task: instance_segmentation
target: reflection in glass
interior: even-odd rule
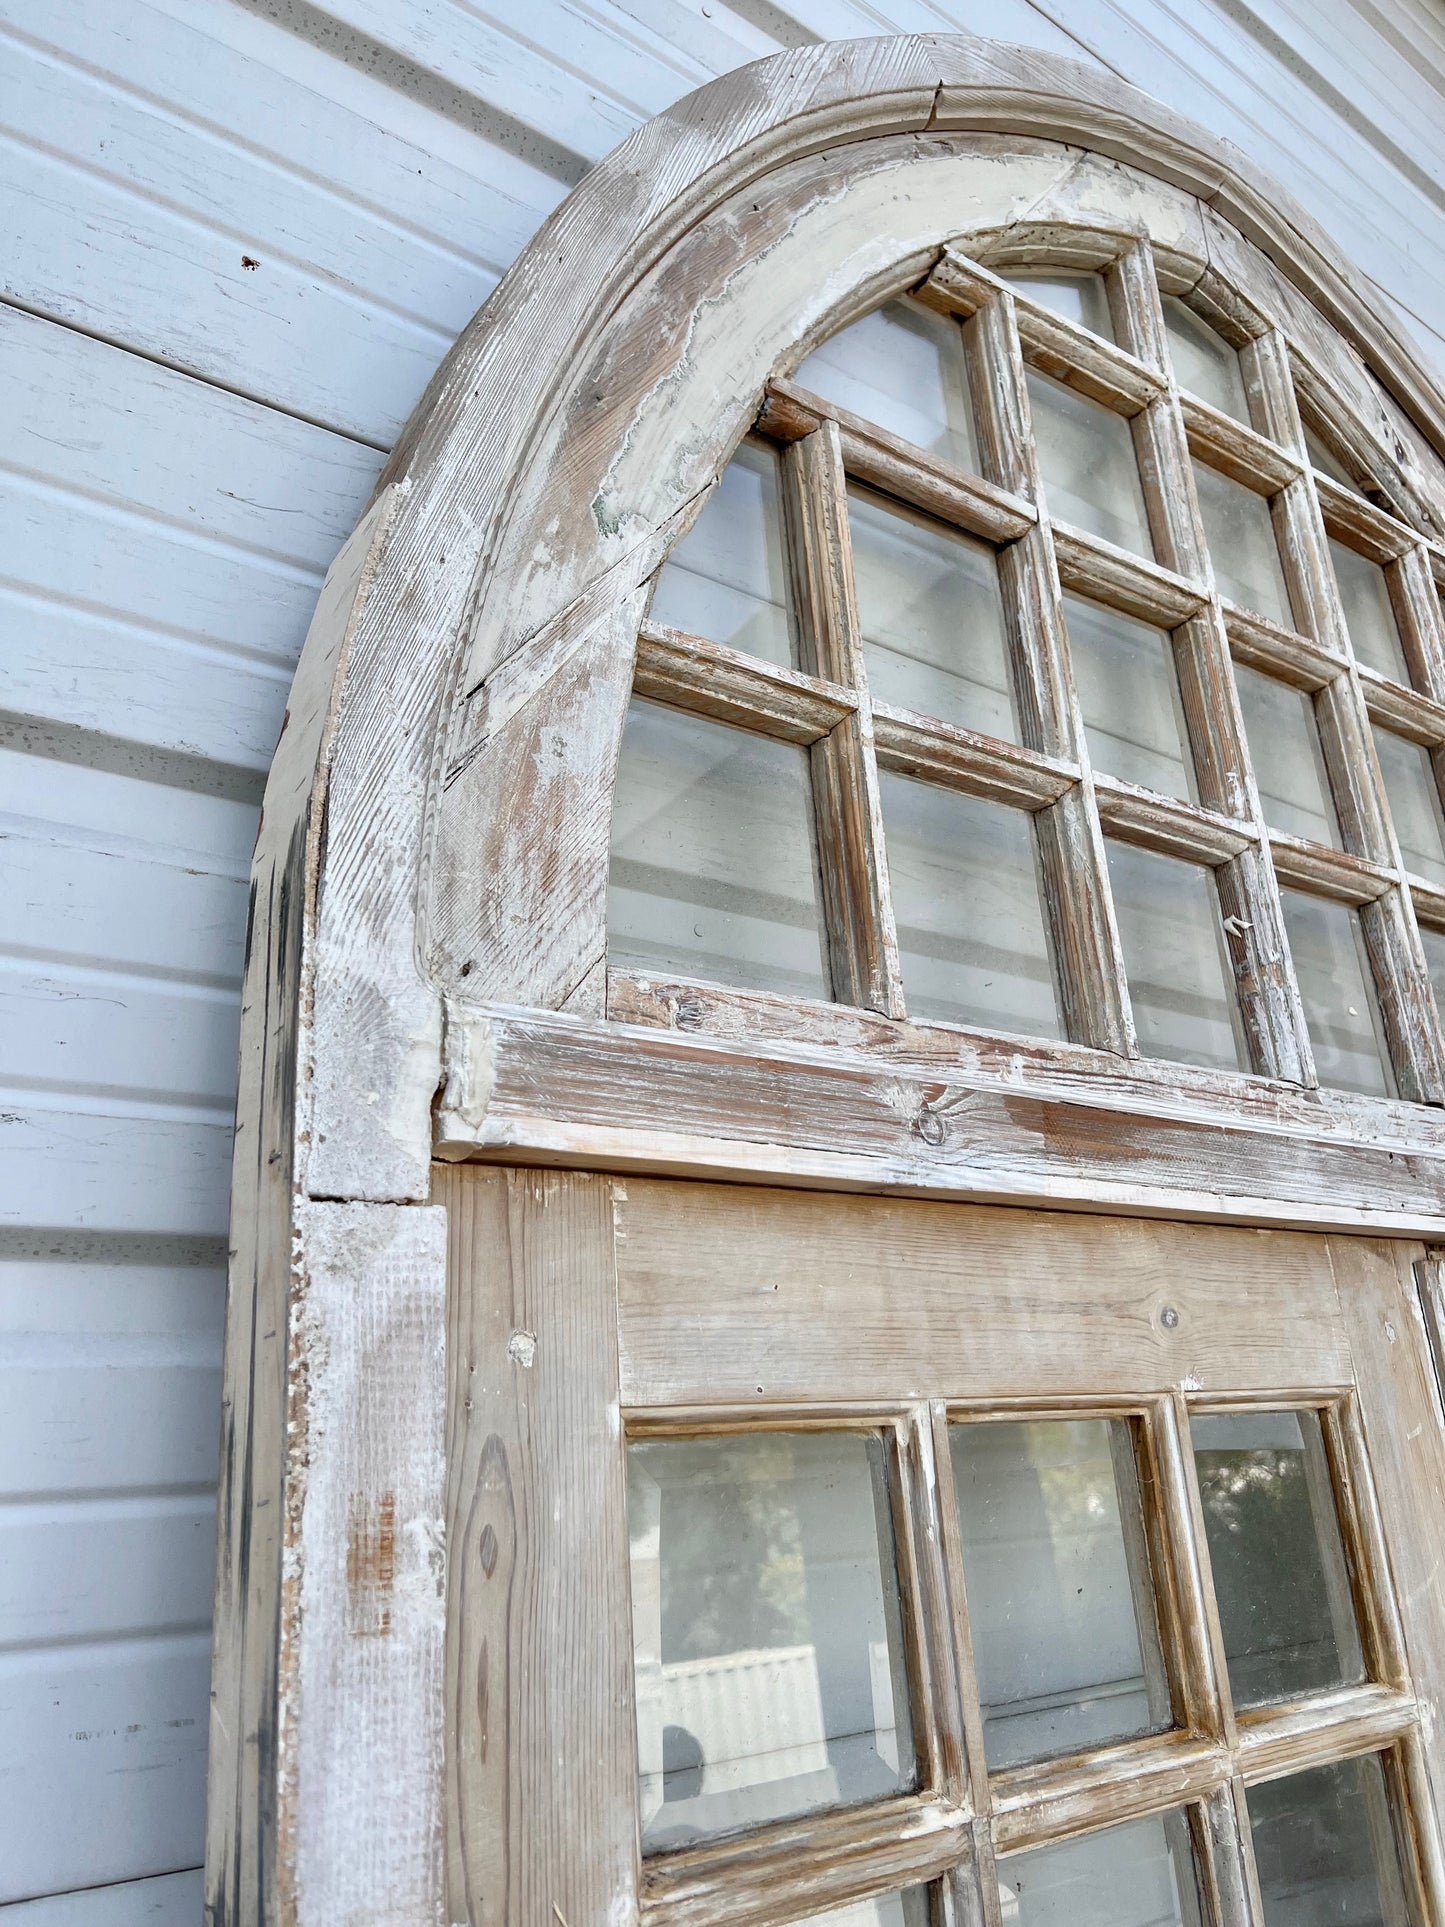
[[[1081,706],[1090,756],[1095,769],[1164,794],[1188,799],[1191,794],[1185,724],[1170,637],[1166,632],[1075,596],[1065,594],[1064,603],[1075,684]]]
[[[1445,932],[1422,925],[1419,930],[1438,1011],[1445,1018]]]
[[[777,453],[765,445],[747,442],[738,448],[689,533],[678,543],[660,572],[650,608],[651,619],[787,667],[793,664],[792,626],[783,533]]]
[[[913,1784],[915,1774],[888,1487],[881,1440],[870,1436],[820,1431],[637,1441],[628,1446],[628,1513],[644,1848],[656,1850],[784,1816],[882,1797]]]
[[[1012,287],[1038,304],[1108,340],[1115,339],[1103,275],[1093,272],[1072,274],[1061,272],[1020,272],[1004,277]]]
[[[793,377],[799,385],[954,465],[976,473],[978,462],[961,332],[957,323],[905,299],[887,304],[836,334],[805,359]]]
[[[930,1927],[929,1892],[927,1886],[913,1886],[901,1892],[850,1903],[842,1907],[808,1917],[807,1922],[797,1922],[795,1927]]]
[[[1331,538],[1329,548],[1348,632],[1357,660],[1403,686],[1409,686],[1410,681],[1382,567]]]
[[[1266,822],[1279,831],[1338,847],[1340,837],[1329,786],[1311,694],[1276,680],[1243,664],[1236,664],[1234,674]]]
[[[906,1003],[911,1015],[1038,1036],[1058,1036],[1060,1029],[1034,863],[1031,826],[1025,813],[884,771],[880,776],[887,856]]]
[[[1154,556],[1129,421],[1035,370],[1027,371],[1027,384],[1040,464],[1051,516],[1148,558]]]
[[[1231,1690],[1237,1707],[1261,1705],[1362,1680],[1363,1663],[1333,1489],[1316,1412],[1248,1412],[1194,1416],[1191,1433]]]
[[[995,553],[982,542],[888,503],[870,491],[850,485],[849,513],[859,618],[870,690],[877,701],[927,714],[954,725],[1014,741],[1017,734],[1009,691],[1003,611]]]
[[[996,1863],[1004,1927],[1199,1927],[1203,1917],[1186,1813],[1175,1811],[1003,1858]]]
[[[1230,478],[1200,462],[1193,463],[1201,516],[1218,589],[1225,598],[1242,608],[1256,612],[1285,627],[1294,627],[1268,500]]]
[[[1358,483],[1313,429],[1305,428],[1306,451],[1315,470],[1335,481],[1358,492]]]
[[[1175,374],[1180,387],[1247,425],[1251,422],[1239,354],[1219,334],[1175,296],[1163,297],[1164,317]]]
[[[1372,1755],[1339,1762],[1248,1788],[1247,1801],[1266,1927],[1406,1927],[1415,1917],[1406,1895],[1380,1758]]]
[[[955,1425],[950,1429],[951,1457],[958,1498],[965,1581],[988,1764],[991,1770],[1076,1751],[1170,1725],[1170,1707],[1160,1654],[1130,1427],[1123,1421],[1085,1419],[987,1422]]]
[[[1358,1090],[1375,1095],[1394,1095],[1394,1085],[1372,985],[1358,914],[1346,905],[1315,898],[1291,889],[1280,890],[1286,930],[1320,1082],[1329,1087]]]
[[[1249,1061],[1240,1025],[1213,877],[1208,869],[1108,839],[1106,845],[1113,898],[1139,1046],[1146,1056],[1247,1070]]]
[[[1430,753],[1425,747],[1377,728],[1373,737],[1405,868],[1426,880],[1445,886],[1445,819]]]
[[[829,996],[812,828],[812,794],[807,750],[650,703],[634,701],[627,719],[614,798],[608,894],[608,948],[613,965],[699,977],[714,982],[819,998]]]

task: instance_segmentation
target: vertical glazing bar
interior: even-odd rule
[[[919,1660],[914,1688],[914,1714],[921,1764],[928,1785],[953,1806],[971,1806],[966,1744],[954,1636],[954,1602],[939,1520],[938,1486],[931,1409],[922,1405],[895,1426],[895,1445],[900,1516],[897,1533],[915,1645]]]
[[[1175,1673],[1182,1723],[1193,1733],[1231,1747],[1235,1740],[1234,1717],[1226,1682],[1222,1641],[1208,1567],[1208,1552],[1188,1436],[1189,1416],[1182,1394],[1174,1394],[1153,1404],[1144,1431],[1144,1476],[1150,1503],[1145,1511],[1161,1538],[1155,1552],[1161,1601],[1168,1621],[1163,1630]]]
[[[1242,1782],[1236,1779],[1215,1790],[1193,1812],[1195,1818],[1195,1846],[1210,1912],[1219,1927],[1265,1927]]]

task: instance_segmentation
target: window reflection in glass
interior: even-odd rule
[[[1123,417],[1033,369],[1026,373],[1031,413],[1050,516],[1146,557],[1154,556],[1130,425]]]
[[[1290,888],[1280,890],[1285,926],[1320,1082],[1331,1087],[1357,1090],[1374,1095],[1394,1095],[1394,1086],[1358,914],[1347,905],[1315,898]]]
[[[905,997],[910,1015],[1037,1036],[1058,1036],[1060,1027],[1034,861],[1031,824],[1023,812],[883,771],[880,776],[886,847]]]
[[[1002,1859],[997,1863],[1002,1919],[1006,1927],[1201,1927],[1203,1917],[1186,1813],[1177,1810]]]
[[[1062,272],[1018,272],[1005,277],[1011,286],[1038,304],[1108,340],[1115,339],[1106,287],[1102,274],[1095,272],[1071,274]]]
[[[787,667],[793,665],[794,651],[787,564],[785,555],[777,454],[768,446],[750,441],[740,445],[688,534],[678,543],[660,572],[650,608],[651,619]]]
[[[1268,500],[1209,466],[1195,462],[1194,472],[1201,517],[1218,590],[1227,600],[1289,629],[1294,627]]]
[[[1445,887],[1445,819],[1442,815],[1441,799],[1429,750],[1418,744],[1377,728],[1373,738],[1405,869],[1427,880]]]
[[[1072,665],[1091,759],[1096,769],[1163,794],[1186,798],[1192,795],[1186,729],[1170,637],[1166,632],[1074,595],[1065,595],[1064,602]]]
[[[1238,352],[1178,298],[1165,295],[1162,303],[1171,356],[1178,385],[1227,414],[1248,425],[1251,420]]]
[[[994,1769],[1076,1751],[1170,1724],[1130,1429],[1122,1420],[985,1421],[950,1428],[951,1457],[957,1491],[966,1588],[988,1766]]]
[[[825,998],[829,994],[812,823],[812,793],[807,750],[648,702],[634,701],[628,713],[614,798],[608,894],[608,950],[612,964],[799,996]]]
[[[982,542],[894,505],[865,488],[849,486],[849,516],[860,627],[870,690],[875,700],[1008,740],[1017,740],[1007,667],[1003,607],[994,552]]]
[[[883,1797],[913,1784],[915,1773],[889,1497],[881,1439],[822,1431],[637,1441],[628,1447],[628,1510],[644,1848],[655,1851],[801,1812]]]
[[[1378,1756],[1366,1756],[1329,1765],[1250,1787],[1246,1796],[1266,1927],[1409,1927],[1416,1917],[1406,1898],[1383,1773]]]
[[[1266,821],[1274,830],[1338,847],[1340,837],[1321,746],[1313,699],[1308,692],[1271,678],[1243,664],[1235,664],[1235,680]]]
[[[793,377],[799,385],[960,468],[977,472],[978,461],[961,332],[957,323],[906,299],[887,304],[836,334],[805,359]]]
[[[1232,1695],[1238,1707],[1261,1705],[1362,1680],[1363,1661],[1332,1485],[1317,1413],[1285,1411],[1195,1415],[1190,1428]]]
[[[1331,538],[1329,548],[1346,624],[1356,657],[1362,663],[1405,687],[1410,682],[1383,568],[1371,560]]]
[[[915,1886],[901,1892],[853,1902],[842,1907],[808,1917],[806,1923],[799,1921],[793,1927],[931,1927],[929,1891],[926,1886]]]
[[[1208,869],[1110,839],[1106,843],[1109,871],[1131,1003],[1141,1051],[1147,1056],[1247,1070],[1249,1063],[1223,932],[1214,879]]]

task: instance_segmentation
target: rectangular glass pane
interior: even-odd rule
[[[1405,868],[1426,880],[1445,886],[1445,821],[1430,752],[1425,747],[1377,728],[1373,737]]]
[[[1382,567],[1331,538],[1329,548],[1346,624],[1356,657],[1362,663],[1403,686],[1409,686],[1409,677]]]
[[[1197,461],[1193,466],[1202,521],[1218,589],[1227,600],[1290,629],[1294,626],[1268,500],[1229,477]]]
[[[1007,740],[1018,739],[1009,686],[1003,609],[995,553],[984,543],[891,504],[870,490],[849,486],[849,516],[860,627],[870,690],[876,700]]]
[[[1342,485],[1358,491],[1358,483],[1320,437],[1312,430],[1306,427],[1305,434],[1306,451],[1315,470]]]
[[[930,1927],[929,1889],[921,1884],[896,1893],[850,1903],[842,1907],[807,1917],[807,1927]],[[805,1927],[800,1920],[795,1927]]]
[[[1169,633],[1075,596],[1065,595],[1064,604],[1075,683],[1083,715],[1090,756],[1096,769],[1163,794],[1186,798],[1192,794],[1186,730]]]
[[[1058,1036],[1060,1028],[1035,869],[1030,822],[1024,813],[886,772],[880,775],[887,856],[906,1001],[911,1015],[1035,1036]]]
[[[1113,897],[1139,1045],[1143,1054],[1171,1060],[1243,1069],[1249,1068],[1213,878],[1207,869],[1109,839],[1106,845]]]
[[[628,1446],[628,1511],[644,1849],[655,1851],[802,1812],[880,1798],[914,1784],[915,1770],[889,1494],[881,1439],[823,1431],[637,1441]]]
[[[1043,273],[1022,272],[1003,277],[1017,290],[1040,305],[1108,340],[1115,339],[1103,275],[1093,272],[1071,274],[1063,272]]]
[[[1119,1420],[984,1421],[950,1427],[951,1459],[958,1497],[964,1571],[988,1766],[992,1770],[1077,1751],[1170,1725],[1130,1427]]]
[[[615,965],[817,998],[829,995],[812,821],[812,794],[807,750],[653,704],[634,700],[625,729],[614,801],[608,896],[609,959]]]
[[[784,543],[777,453],[765,445],[745,441],[737,450],[691,529],[676,546],[660,572],[650,608],[652,620],[788,667],[794,664],[794,652],[787,563]]]
[[[1120,1825],[1076,1839],[1008,1856],[997,1863],[1003,1921],[1010,1927],[1200,1927],[1202,1913],[1186,1813],[1178,1811]]]
[[[960,468],[977,472],[978,461],[961,331],[957,323],[906,299],[892,302],[840,331],[805,359],[793,377],[799,385]]]
[[[1164,318],[1176,379],[1181,387],[1239,421],[1249,424],[1250,418],[1239,354],[1220,335],[1176,297],[1163,297]]]
[[[1027,380],[1033,426],[1051,516],[1146,557],[1154,556],[1129,421],[1036,370],[1028,370]]]
[[[1382,1767],[1377,1756],[1370,1755],[1324,1766],[1248,1788],[1247,1801],[1266,1927],[1409,1927],[1416,1917],[1405,1892]]]
[[[1374,1095],[1393,1095],[1394,1086],[1357,912],[1347,906],[1283,888],[1281,898],[1285,925],[1320,1082],[1329,1087],[1359,1090]]]
[[[1445,932],[1421,925],[1420,934],[1438,1011],[1445,1018]]]
[[[1234,673],[1266,822],[1282,832],[1338,847],[1340,840],[1311,694],[1236,663]]]
[[[1317,1413],[1284,1411],[1196,1415],[1191,1433],[1231,1690],[1237,1707],[1257,1706],[1362,1680],[1363,1662],[1333,1490]]]

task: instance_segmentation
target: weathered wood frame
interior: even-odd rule
[[[1441,620],[1426,591],[1445,580],[1445,399],[1309,219],[1235,153],[1134,91],[1061,60],[959,36],[810,47],[721,80],[639,131],[559,208],[446,361],[327,583],[298,673],[256,852],[242,1043],[218,1570],[207,1909],[218,1923],[442,1919],[445,1275],[432,1155],[669,1171],[1445,1238],[1444,1125],[1435,1109],[1310,1090],[1276,1008],[1256,1022],[1258,1078],[1195,1074],[1133,1058],[1101,971],[1078,968],[1081,1042],[1049,1049],[910,1023],[892,1013],[887,944],[853,943],[855,1008],[813,1029],[810,1015],[769,1000],[606,983],[604,893],[611,781],[649,581],[781,373],[852,316],[938,270],[948,248],[1000,270],[1065,234],[1084,265],[1155,256],[1162,286],[1287,360],[1307,419],[1381,508],[1302,473],[1284,489],[1358,545],[1390,544],[1417,696],[1348,669],[1349,708],[1435,731]],[[1365,790],[1357,865],[1335,862],[1334,884],[1392,906],[1372,954],[1399,1013],[1423,981],[1411,913],[1445,924],[1445,905],[1407,877]],[[1236,620],[1228,642],[1342,678],[1326,589],[1316,627],[1293,645]],[[1195,587],[1184,571],[1137,574],[1056,537],[1058,570],[1100,573],[1150,605]],[[1168,389],[1141,409],[1246,463],[1262,455]],[[1158,387],[1160,366],[1142,341],[1093,363],[1095,383],[1127,400]],[[1433,1096],[1438,1042],[1399,1019],[1392,1039],[1409,1089]],[[1019,509],[976,482],[968,495],[1005,540]],[[994,774],[1027,787],[1063,760],[1051,746]],[[648,638],[642,674],[666,677],[676,639]],[[1057,353],[1058,331],[1034,316],[1031,353]],[[801,439],[843,458],[843,423]],[[1270,420],[1268,438],[1300,463],[1294,429]],[[782,682],[780,713],[796,700],[843,701]],[[864,708],[850,695],[841,724],[863,737]]]

